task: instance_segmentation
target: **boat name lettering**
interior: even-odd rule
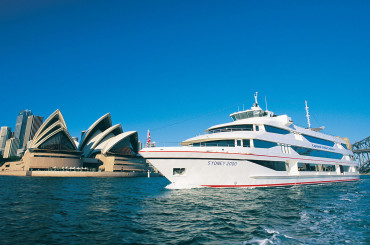
[[[233,161],[208,161],[208,165],[219,166],[237,166],[237,162]]]
[[[330,147],[323,146],[314,144],[311,145],[315,148],[316,148],[328,150],[335,151],[335,149]]]

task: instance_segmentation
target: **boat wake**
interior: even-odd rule
[[[256,237],[248,241],[246,241],[242,243],[243,245],[252,244],[264,245],[271,244],[283,244],[287,242],[292,242],[293,238],[289,236],[282,234],[278,231],[267,228],[264,228],[264,230],[268,238],[256,238]]]

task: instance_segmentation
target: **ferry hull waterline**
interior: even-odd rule
[[[257,95],[253,109],[232,114],[233,122],[214,126],[208,129],[206,134],[183,141],[181,147],[155,147],[142,149],[140,153],[171,182],[170,188],[196,188],[207,187],[224,188],[243,187],[247,188],[309,184],[319,184],[360,180],[357,165],[353,158],[353,153],[346,147],[344,139],[317,132],[321,129],[302,128],[292,125],[291,119],[285,115],[277,116],[271,112],[260,109],[257,103]]]
[[[186,152],[178,152],[168,151],[168,149],[162,148],[163,150],[158,152],[152,151],[144,153],[148,158],[149,162],[155,166],[164,176],[172,182],[172,188],[179,188],[216,187],[259,187],[278,186],[308,184],[315,184],[346,181],[357,181],[360,177],[355,173],[326,172],[319,175],[315,173],[295,174],[283,173],[279,171],[274,172],[274,170],[269,171],[263,167],[257,165],[250,161],[238,158],[234,156],[227,158],[223,158],[211,156],[220,153],[202,152],[187,152],[189,156],[186,158],[179,158],[180,154],[184,156]],[[170,157],[174,155],[172,158],[156,158],[157,154],[166,154]],[[199,158],[198,154],[208,154],[210,158],[203,159]]]

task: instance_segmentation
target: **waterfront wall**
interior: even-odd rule
[[[27,170],[31,168],[38,168],[42,169],[42,168],[46,169],[52,167],[60,168],[65,167],[82,167],[83,165],[83,161],[80,156],[75,154],[69,153],[59,153],[37,152],[33,152],[27,151],[23,157],[23,159],[22,159],[25,164],[25,170]]]
[[[99,172],[79,171],[0,171],[0,175],[17,176],[23,176],[44,177],[147,177],[147,172]],[[151,178],[152,177],[157,177],[161,176],[160,174],[156,173],[150,173]]]

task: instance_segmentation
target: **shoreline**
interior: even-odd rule
[[[16,176],[39,177],[121,177],[125,178],[130,177],[148,177],[148,173],[146,172],[99,172],[77,171],[2,171],[1,173],[0,171],[0,176]],[[150,177],[162,177],[162,175],[158,173],[150,173]]]

